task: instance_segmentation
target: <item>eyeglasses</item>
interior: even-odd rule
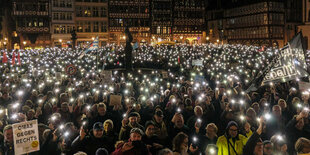
[[[270,150],[273,148],[271,147],[264,147],[265,149]]]
[[[229,131],[236,132],[239,130],[237,129],[229,129]]]

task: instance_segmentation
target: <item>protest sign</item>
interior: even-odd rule
[[[110,95],[110,101],[109,106],[121,105],[122,96],[118,95]]]
[[[192,65],[195,66],[203,66],[203,60],[196,59],[198,60],[192,60]]]
[[[23,122],[14,124],[12,125],[13,127],[13,131],[14,147],[15,155],[25,154],[28,153],[38,151],[40,150],[39,143],[39,137],[37,120],[33,120],[31,121]]]
[[[67,74],[70,75],[74,75],[76,73],[77,69],[75,65],[71,64],[65,67],[67,68],[65,69]]]

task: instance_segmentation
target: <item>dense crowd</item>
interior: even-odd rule
[[[9,58],[8,63],[0,63],[0,132],[0,153],[10,155],[14,153],[12,124],[29,120],[38,120],[40,151],[29,154],[53,155],[60,154],[92,155],[99,154],[126,155],[137,154],[146,155],[150,154],[157,155],[217,154],[222,155],[289,155],[310,153],[310,126],[309,103],[310,89],[300,89],[297,82],[308,79],[296,79],[279,83],[269,83],[260,87],[256,92],[249,92],[245,90],[258,73],[268,65],[278,50],[273,48],[263,48],[254,46],[234,45],[218,45],[209,44],[193,46],[182,45],[172,46],[142,46],[133,51],[133,71],[124,71],[125,57],[124,48],[120,46],[108,45],[85,55],[82,59],[77,59],[81,55],[82,49],[73,50],[69,49],[49,48],[38,50],[1,51],[0,61],[4,59],[3,52]],[[19,55],[20,62],[12,63],[12,55]],[[192,61],[200,61],[203,63],[194,65]],[[68,70],[68,66],[74,66],[72,70]]]

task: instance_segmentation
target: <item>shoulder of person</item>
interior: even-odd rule
[[[217,141],[227,141],[225,136],[223,135],[219,137],[218,137]]]
[[[249,139],[247,137],[241,134],[238,135],[240,140]]]
[[[178,152],[173,152],[173,155],[182,155]]]

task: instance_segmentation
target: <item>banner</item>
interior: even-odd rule
[[[268,73],[264,78],[263,83],[264,84],[268,83],[269,82],[285,82],[290,80],[294,80],[294,79],[308,76],[308,73],[305,71],[307,70],[304,53],[303,48],[301,43],[301,39],[302,37],[300,32],[299,34],[288,43],[288,48],[284,49],[279,52],[279,58],[274,66]]]
[[[25,154],[28,153],[38,151],[40,150],[39,140],[39,136],[37,120],[33,120],[31,121],[23,122],[14,124],[12,125],[13,127],[13,131],[14,147],[15,155]]]
[[[256,91],[261,85],[262,84],[266,84],[269,82],[285,82],[294,79],[302,77],[308,76],[308,74],[306,70],[306,66],[304,54],[301,40],[302,38],[302,34],[300,31],[288,44],[288,45],[283,48],[278,52],[275,52],[275,56],[269,64],[269,65],[262,69],[261,70],[250,83],[249,85],[245,87],[246,93],[253,91]]]
[[[203,60],[196,59],[198,60],[192,60],[192,65],[195,66],[203,66]]]

